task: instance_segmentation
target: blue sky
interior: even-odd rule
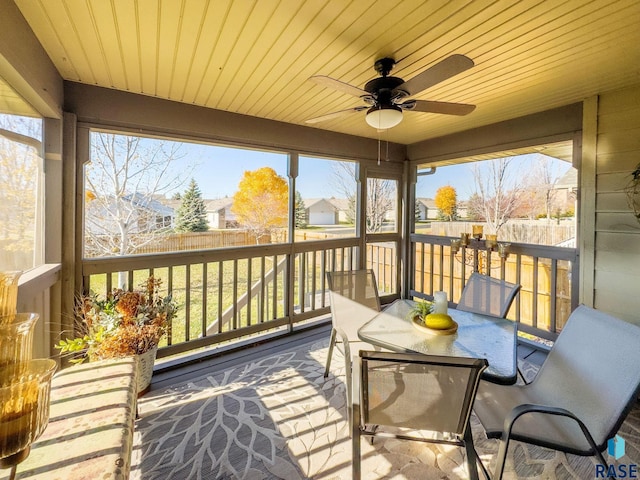
[[[287,178],[287,158],[285,154],[243,149],[192,144],[183,144],[181,152],[183,156],[175,167],[174,173],[181,176],[184,181],[181,187],[167,194],[169,196],[177,191],[184,192],[190,179],[194,177],[205,199],[211,199],[234,195],[244,172],[248,170],[255,170],[264,166],[272,167],[282,177]],[[304,198],[338,197],[343,196],[332,177],[334,177],[334,161],[300,156],[299,175],[296,181],[296,188]],[[474,178],[472,170],[472,163],[452,166],[438,167],[434,175],[418,177],[417,196],[433,198],[438,188],[444,185],[450,185],[456,188],[459,200],[466,200],[474,191]],[[520,178],[530,172],[537,159],[537,155],[525,155],[518,159],[516,165],[516,176]],[[552,171],[555,176],[562,175],[570,165],[557,160],[552,167]]]
[[[231,148],[199,145],[185,145],[183,153],[188,153],[180,162],[178,169],[184,176],[190,168],[194,168],[186,182],[192,177],[196,180],[204,198],[209,199],[231,196],[235,193],[244,171],[257,169],[266,166],[273,168],[278,174],[287,179],[287,155],[283,154]],[[296,188],[304,198],[314,198],[340,196],[339,192],[330,180],[333,172],[332,161],[301,156],[299,164],[299,175],[296,181]],[[186,184],[178,190],[183,192],[186,188]]]
[[[455,188],[459,200],[467,200],[474,190],[474,181],[471,168],[471,164],[463,164],[444,167],[438,167],[433,175],[418,177],[416,192],[416,196],[420,198],[434,198],[438,188],[445,185],[450,185]]]

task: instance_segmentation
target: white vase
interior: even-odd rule
[[[158,348],[157,346],[142,354],[136,356],[138,360],[138,369],[137,386],[138,396],[144,395],[149,389],[153,373],[153,369]]]

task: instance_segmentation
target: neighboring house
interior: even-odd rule
[[[323,198],[318,198],[316,199],[303,199],[305,207],[305,220],[310,225],[335,225],[339,223],[339,209],[333,204],[331,200]]]
[[[334,205],[338,212],[338,223],[350,223],[354,220],[349,216],[349,200],[345,198],[338,198],[332,197],[327,200]]]
[[[417,218],[418,221],[437,220],[439,211],[435,204],[435,200],[430,198],[416,198],[416,205],[419,212]],[[457,202],[457,214],[459,219],[464,219],[468,217],[468,202],[464,201]]]
[[[142,232],[151,231],[164,228],[170,228],[174,225],[175,213],[174,209],[166,205],[157,199],[146,195],[136,193],[123,196],[123,200],[128,201],[135,206],[138,212],[138,231]]]
[[[235,215],[231,212],[232,198],[227,197],[209,200],[204,199],[207,221],[210,229],[220,229],[233,228],[237,227],[236,219]],[[176,216],[183,200],[177,199],[172,199],[170,200],[165,200],[164,203],[172,207],[175,210]]]
[[[577,199],[577,169],[570,167],[565,174],[560,177],[553,186],[553,204],[556,209],[560,209],[562,212],[572,209],[576,212],[575,203]]]
[[[232,198],[228,197],[211,200],[204,200],[205,204],[208,224],[211,229],[218,229],[233,228],[237,227],[237,222],[235,214],[230,210],[233,203]]]
[[[125,212],[127,223],[132,225],[128,233],[146,233],[172,227],[175,217],[174,209],[153,198],[137,193],[122,196],[121,201],[129,203],[132,207],[126,207]],[[99,235],[109,235],[118,229],[116,222],[116,202],[114,197],[108,197],[107,201],[91,201],[87,203],[87,213],[86,228],[89,232]]]
[[[459,219],[464,219],[468,218],[469,214],[468,215],[469,209],[468,202],[466,201],[459,201],[457,205],[457,214]]]
[[[417,220],[421,221],[430,220],[436,220],[438,216],[438,210],[435,205],[435,200],[431,198],[416,198],[416,205],[418,212],[417,216]]]

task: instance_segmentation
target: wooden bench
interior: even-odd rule
[[[57,373],[52,380],[50,418],[48,426],[42,435],[32,446],[29,457],[17,467],[16,479],[63,480],[128,479],[130,471],[137,398],[137,360],[130,358],[107,360],[72,366]],[[8,478],[8,470],[0,470],[0,479]]]

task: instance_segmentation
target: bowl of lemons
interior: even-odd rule
[[[426,301],[418,301],[414,306],[409,313],[410,318],[413,326],[419,330],[430,334],[439,335],[451,335],[457,331],[458,325],[449,315],[441,313],[432,313],[434,303]]]

